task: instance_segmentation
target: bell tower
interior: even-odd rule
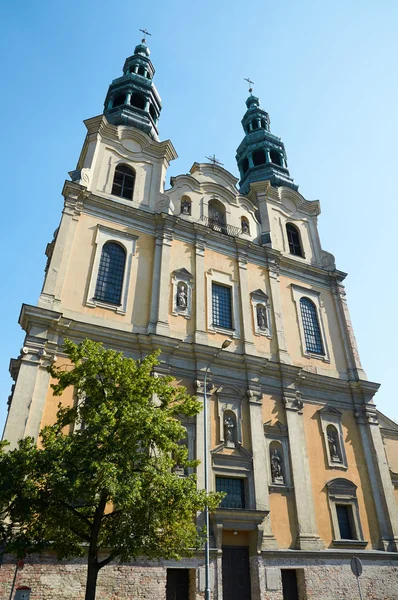
[[[104,113],[108,122],[114,125],[127,125],[140,129],[149,135],[154,141],[159,141],[157,125],[162,106],[160,97],[153,83],[155,69],[149,57],[150,53],[145,38],[135,47],[134,54],[125,60],[122,76],[112,81],[107,92],[104,105]]]
[[[240,193],[246,196],[252,182],[269,180],[272,185],[289,187],[297,191],[298,187],[290,176],[287,166],[286,152],[282,140],[270,132],[270,119],[268,113],[261,109],[259,99],[252,94],[253,89],[249,88],[250,94],[246,101],[247,110],[242,120],[245,136],[237,150],[236,158],[240,174]]]

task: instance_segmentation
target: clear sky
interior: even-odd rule
[[[176,0],[143,2],[91,0],[16,0],[3,4],[0,35],[2,141],[0,148],[2,213],[0,238],[2,261],[2,341],[0,351],[0,424],[4,421],[12,381],[8,374],[9,358],[18,356],[24,335],[17,322],[22,302],[36,304],[43,280],[46,245],[58,225],[62,206],[61,189],[69,171],[74,170],[86,132],[82,120],[101,113],[109,82],[120,75],[125,58],[131,55],[142,34],[137,29],[146,27],[153,34],[147,40],[156,71],[155,83],[164,104],[159,125],[161,139],[171,139],[180,157],[169,168],[169,176],[187,172],[194,161],[202,162],[214,152],[232,174],[238,175],[234,153],[243,136],[240,121],[244,113],[248,76],[255,82],[254,91],[271,117],[271,132],[282,137],[286,147],[290,171],[305,198],[321,200],[320,232],[323,248],[336,256],[338,269],[350,273],[346,281],[348,301],[363,364],[371,380],[383,383],[375,398],[379,409],[398,420],[395,377],[398,330],[396,314],[397,299],[396,250],[398,244],[396,175],[398,126],[397,108],[398,4],[395,0],[339,0],[245,0],[203,0],[199,3]]]

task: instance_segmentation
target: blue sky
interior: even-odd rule
[[[0,44],[2,92],[1,194],[2,198],[1,241],[3,292],[0,297],[3,337],[0,352],[0,424],[4,421],[11,380],[8,374],[9,359],[18,355],[24,337],[17,321],[22,302],[36,304],[42,284],[46,245],[58,225],[62,206],[61,190],[69,170],[74,170],[86,132],[82,120],[100,114],[109,82],[120,75],[125,58],[131,54],[141,35],[137,29],[146,27],[153,35],[147,40],[156,71],[155,82],[164,104],[159,126],[161,139],[171,139],[179,155],[168,171],[170,176],[188,171],[194,161],[205,161],[205,156],[213,153],[236,175],[235,151],[243,136],[240,121],[244,113],[248,75],[255,82],[254,91],[270,115],[272,132],[284,139],[290,171],[306,199],[320,199],[322,208],[319,224],[323,248],[336,256],[338,269],[350,273],[346,281],[348,300],[362,361],[370,379],[383,383],[376,397],[379,409],[398,420],[395,386],[395,345],[398,337],[396,259],[398,209],[394,179],[398,161],[397,72],[398,38],[396,34],[398,5],[395,1],[289,0],[203,1],[197,4],[178,0],[144,2],[76,0],[18,0],[3,6]]]

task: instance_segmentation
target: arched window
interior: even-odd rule
[[[125,94],[120,94],[116,96],[113,101],[113,107],[119,106],[124,104],[125,100]]]
[[[266,129],[266,121],[263,119],[261,119],[261,127],[265,129]]]
[[[258,150],[253,153],[253,162],[254,166],[258,166],[266,163],[266,156],[264,150]]]
[[[290,253],[296,256],[304,257],[301,243],[300,234],[297,228],[293,224],[289,223],[286,225],[287,239],[288,237],[289,249]]]
[[[271,150],[270,153],[270,159],[272,163],[278,165],[278,166],[282,166],[282,160],[281,156],[279,152],[274,150]]]
[[[117,166],[115,170],[113,183],[112,190],[112,195],[118,196],[132,201],[133,196],[135,177],[135,171],[131,168],[126,165],[122,164]]]
[[[244,158],[241,162],[241,169],[243,174],[244,174],[248,171],[249,167],[249,163],[248,158]]]
[[[243,216],[242,218],[241,216],[241,232],[244,234],[250,235],[250,229],[249,222],[247,218]]]
[[[113,242],[108,242],[103,245],[97,279],[94,299],[100,301],[120,306],[124,275],[126,257],[126,253],[123,247],[117,243]]]
[[[139,66],[138,70],[138,74],[144,76],[145,76],[146,71],[144,67],[143,66]]]
[[[258,129],[258,122],[255,118],[252,122],[252,130],[254,130]]]
[[[301,297],[300,302],[300,307],[303,327],[306,347],[307,352],[324,355],[324,351],[319,323],[315,304],[307,297]]]
[[[139,108],[144,110],[145,109],[146,101],[144,97],[141,94],[135,93],[131,95],[130,103],[131,105],[137,108]]]
[[[151,116],[153,121],[156,122],[156,112],[154,107],[151,103],[149,107],[149,109],[150,116]]]

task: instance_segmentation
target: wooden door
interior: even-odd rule
[[[222,550],[222,569],[223,591],[223,600],[251,600],[251,583],[250,576],[249,553],[248,547],[235,547],[225,546]]]

